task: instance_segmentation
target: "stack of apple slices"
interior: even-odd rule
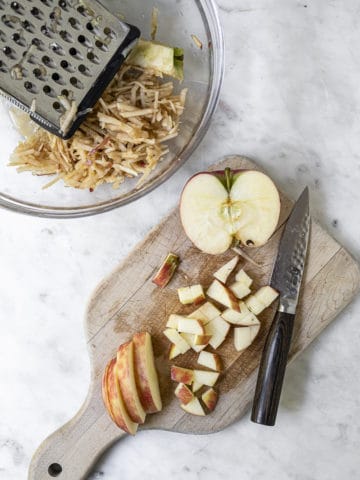
[[[206,347],[211,347],[215,350],[219,348],[226,338],[232,325],[234,325],[234,345],[236,350],[241,352],[248,348],[254,341],[260,329],[260,320],[256,317],[278,297],[278,292],[269,286],[262,287],[254,293],[250,292],[253,281],[242,268],[235,275],[235,281],[227,285],[228,279],[238,264],[239,258],[237,255],[214,273],[214,279],[208,288],[205,295],[202,285],[195,285],[178,289],[179,299],[182,304],[197,304],[205,302],[189,315],[171,314],[168,319],[164,333],[171,343],[169,356],[170,360],[192,349],[199,354],[198,363],[215,371],[214,372],[184,369],[173,365],[171,372],[171,379],[179,383],[175,391],[176,396],[180,399],[182,408],[189,413],[197,415],[205,414],[199,399],[193,394],[205,385],[211,387],[202,396],[202,401],[210,412],[214,409],[217,401],[217,395],[213,387],[218,379],[221,363],[220,358],[217,354],[206,351]],[[206,299],[206,296],[223,308],[222,310]]]
[[[132,340],[121,345],[118,350],[116,359],[112,359],[106,367],[102,381],[102,394],[105,406],[112,420],[127,433],[134,435],[137,431],[138,425],[144,423],[146,414],[161,411],[162,407],[158,377],[155,365],[151,337],[147,332],[135,333]]]

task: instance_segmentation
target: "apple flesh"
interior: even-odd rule
[[[196,247],[206,253],[213,254],[220,254],[228,250],[234,240],[244,246],[257,247],[264,245],[268,240],[275,230],[278,223],[280,211],[280,199],[278,191],[270,178],[261,172],[249,170],[237,171],[226,169],[221,172],[202,172],[192,177],[185,186],[182,193],[180,205],[180,213],[182,224],[186,234]]]
[[[194,381],[192,385],[192,390],[194,393],[201,389],[203,386],[203,384],[199,382],[195,381]]]
[[[242,269],[238,272],[237,271],[235,278],[236,282],[238,282],[242,283],[248,287],[249,289],[253,282],[253,281],[249,275]]]
[[[181,337],[185,340],[188,345],[189,349],[191,348],[196,352],[198,353],[199,352],[206,348],[207,345],[205,344],[199,345],[195,343],[196,335],[187,333],[180,333]]]
[[[237,351],[242,351],[249,347],[252,344],[258,333],[260,328],[260,324],[255,325],[244,327],[238,327],[234,329],[234,346]]]
[[[249,295],[251,292],[250,288],[245,285],[244,283],[237,281],[229,286],[230,290],[233,292],[237,299],[241,299]]]
[[[212,336],[209,342],[209,344],[216,350],[223,342],[225,340],[231,326],[220,316],[219,316],[207,324],[205,328],[207,334]]]
[[[168,328],[162,333],[177,347],[177,348],[180,352],[182,354],[186,353],[190,348],[190,346],[179,333],[176,329]]]
[[[224,284],[225,284],[229,276],[232,272],[236,266],[239,260],[239,259],[238,255],[224,265],[213,274],[214,277],[218,280]]]
[[[191,385],[191,384],[194,380],[194,371],[192,370],[177,366],[172,366],[171,369],[171,379],[176,382],[181,383],[183,383],[187,385]]]
[[[207,324],[207,323],[220,315],[221,311],[210,302],[208,301],[202,305],[196,310],[190,314],[189,313],[188,318],[192,318],[200,320],[204,325]]]
[[[149,333],[145,332],[140,332],[133,335],[134,351],[135,379],[141,403],[146,413],[154,413],[162,410],[162,404],[159,385],[158,375],[156,369],[151,337]]]
[[[204,385],[210,386],[214,386],[219,376],[219,372],[213,372],[201,370],[194,370],[193,373],[193,380]]]
[[[196,304],[202,303],[205,299],[205,295],[202,286],[198,284],[199,285],[194,285],[186,287],[182,287],[177,290],[180,303],[185,304],[183,305],[195,303]]]
[[[206,292],[209,297],[221,304],[227,307],[235,310],[239,310],[238,301],[233,292],[227,287],[219,281],[216,278],[211,284]]]
[[[205,351],[202,351],[199,356],[197,362],[201,365],[206,367],[212,370],[219,372],[221,371],[221,360],[218,354]]]
[[[181,403],[185,405],[189,403],[194,397],[193,392],[183,383],[179,383],[175,390],[175,395],[181,402]]]
[[[199,320],[188,318],[184,318],[179,320],[177,330],[180,332],[188,333],[196,335],[204,335],[205,333],[203,325]]]
[[[202,407],[198,398],[194,397],[189,403],[185,404],[181,404],[180,406],[184,411],[193,415],[200,416],[205,416],[205,413]]]
[[[215,409],[218,399],[218,395],[216,391],[212,388],[209,389],[203,393],[202,397],[201,397],[203,402],[210,412],[211,412]]]

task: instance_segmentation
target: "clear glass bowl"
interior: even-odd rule
[[[48,177],[35,176],[30,173],[17,173],[16,168],[6,165],[11,153],[21,138],[12,125],[8,112],[8,105],[0,103],[0,141],[2,145],[2,156],[0,164],[0,206],[20,212],[45,217],[77,217],[96,214],[124,205],[146,194],[170,177],[190,156],[205,134],[217,103],[223,75],[224,58],[223,37],[215,3],[211,0],[159,0],[155,2],[128,0],[102,0],[102,3],[115,12],[123,14],[128,22],[138,26],[141,30],[144,38],[149,38],[152,8],[156,6],[159,10],[159,22],[157,40],[166,44],[183,47],[185,54],[185,79],[182,86],[189,89],[186,108],[183,117],[179,136],[169,143],[170,153],[163,159],[141,187],[136,189],[137,180],[126,180],[122,186],[116,190],[109,185],[100,186],[93,192],[65,187],[63,183],[59,182],[45,190],[41,188],[48,181]],[[203,48],[196,46],[190,35],[195,34],[202,42]]]

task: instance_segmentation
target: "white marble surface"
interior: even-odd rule
[[[89,367],[82,331],[82,319],[86,302],[94,287],[177,201],[181,187],[190,174],[230,153],[243,153],[255,158],[268,169],[284,190],[295,197],[306,183],[310,186],[313,212],[336,238],[360,259],[360,226],[358,210],[360,205],[360,6],[355,0],[296,1],[292,0],[218,0],[227,44],[226,77],[219,107],[207,136],[191,161],[163,186],[136,203],[99,217],[68,221],[40,220],[0,210],[0,320],[1,324],[0,379],[0,480],[25,479],[29,460],[38,444],[77,411],[87,391]],[[147,432],[120,442],[100,462],[91,478],[109,480],[213,479],[354,480],[360,477],[360,386],[358,368],[360,361],[359,297],[288,370],[277,427],[269,430],[250,423],[247,417],[226,431],[212,436],[194,437],[161,432]]]

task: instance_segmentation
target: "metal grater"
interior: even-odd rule
[[[71,137],[114,76],[140,35],[140,31],[135,27],[124,23],[95,0],[24,0],[16,1],[0,0],[0,93],[17,106],[27,112],[34,121],[49,131],[65,139]]]

